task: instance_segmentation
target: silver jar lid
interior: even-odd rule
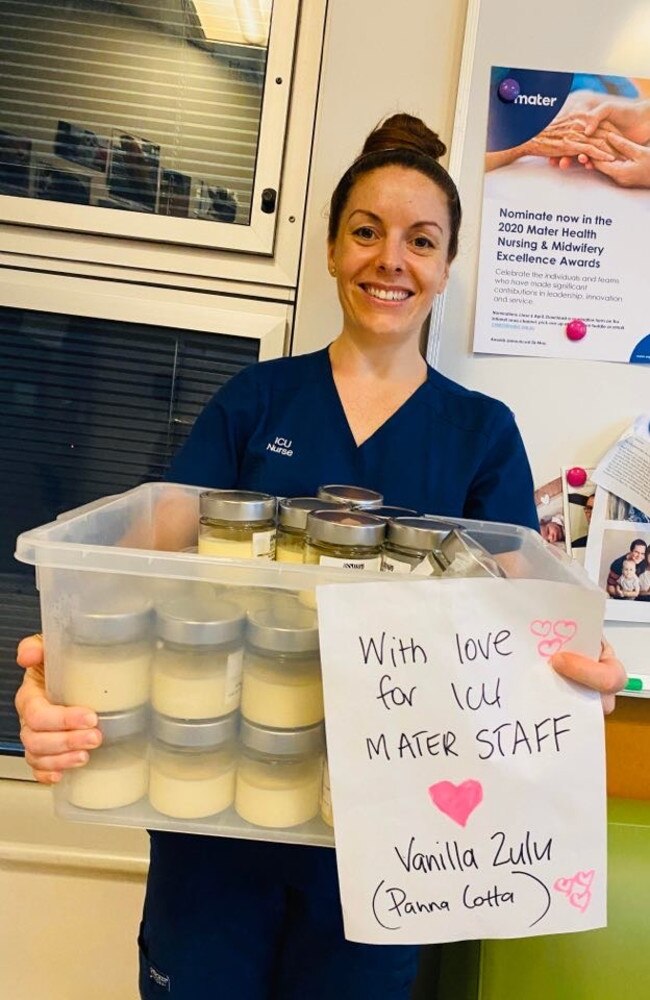
[[[122,602],[112,599],[100,605],[93,606],[89,604],[72,612],[70,627],[73,639],[83,644],[115,644],[131,642],[146,638],[149,634],[154,610],[149,603]]]
[[[196,720],[180,719],[174,718],[157,713],[153,713],[152,722],[152,731],[155,738],[170,746],[185,749],[205,749],[222,745],[234,739],[237,733],[237,711],[221,717]]]
[[[387,542],[409,549],[421,551],[430,551],[439,550],[443,542],[449,535],[449,531],[432,525],[430,521],[423,517],[403,517],[389,522],[387,526]]]
[[[303,531],[306,529],[307,519],[308,514],[316,510],[329,509],[335,509],[347,510],[351,505],[342,501],[330,500],[308,497],[298,497],[287,499],[280,499],[278,505],[278,521],[281,526]]]
[[[336,545],[349,546],[366,546],[370,547],[379,545],[383,542],[385,534],[385,522],[369,513],[361,511],[335,511],[321,510],[308,515],[307,524],[307,536],[315,541]]]
[[[361,509],[370,509],[382,506],[384,502],[383,495],[373,490],[355,486],[333,484],[320,486],[318,490],[318,497],[327,500],[340,500]]]
[[[247,644],[259,650],[278,653],[296,653],[317,654],[319,649],[319,638],[317,617],[315,612],[299,604],[297,600],[288,598],[287,601],[275,606],[260,608],[247,612],[246,635]]]
[[[242,717],[240,725],[240,741],[243,746],[251,750],[272,756],[301,756],[321,753],[324,749],[325,743],[324,724],[321,722],[312,726],[295,729],[276,729],[254,724]]]
[[[372,508],[371,512],[374,517],[378,517],[387,522],[399,518],[417,518],[417,511],[412,509],[395,506],[380,506],[382,507]]]
[[[250,491],[236,490],[213,490],[200,493],[199,499],[200,515],[215,520],[238,522],[263,521],[275,518],[277,502],[275,497],[268,494]]]
[[[156,610],[156,634],[165,641],[181,645],[202,646],[216,646],[234,642],[242,638],[244,626],[244,612],[233,602],[215,599],[214,603],[205,601],[199,601],[189,596],[161,604]]]
[[[103,745],[144,734],[148,724],[148,708],[146,704],[137,708],[118,712],[104,713],[97,713],[98,727],[103,736]]]

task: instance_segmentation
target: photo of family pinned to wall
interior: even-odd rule
[[[607,594],[606,619],[623,621],[650,622],[650,522],[610,518],[612,511],[621,511],[620,502],[601,488],[597,487],[586,550],[585,567],[590,576]],[[638,512],[626,505],[624,509],[634,517]]]
[[[534,498],[540,525],[540,532],[545,541],[557,548],[566,550],[565,522],[563,502],[562,477],[558,477],[535,489]]]
[[[587,476],[585,483],[579,487],[573,487],[568,484],[567,477],[567,469],[562,469],[563,493],[563,505],[567,553],[584,563],[584,556],[594,507],[596,486],[590,479],[591,469],[584,469]]]

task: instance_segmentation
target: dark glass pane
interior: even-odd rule
[[[0,747],[17,749],[17,723],[11,701],[21,675],[15,663],[15,646],[21,636],[38,630],[38,602],[31,569],[13,558],[15,538],[21,531],[53,520],[58,514],[99,497],[127,490],[143,481],[158,480],[208,398],[234,373],[257,359],[258,340],[0,307],[0,408],[3,418],[0,440],[0,506],[3,512],[0,535]]]

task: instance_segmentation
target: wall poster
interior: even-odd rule
[[[650,79],[493,66],[491,73],[474,349],[478,353],[650,363],[650,318],[647,307],[648,264],[644,241],[650,222]]]

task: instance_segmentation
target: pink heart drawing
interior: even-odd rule
[[[538,655],[548,657],[559,651],[565,643],[569,641],[577,632],[577,623],[573,620],[558,619],[554,621],[537,619],[530,622],[530,630],[532,634],[541,638],[537,645]]]
[[[552,638],[554,639],[542,640],[538,643],[537,648],[539,655],[545,657],[549,657],[560,650],[564,644],[562,639],[556,638]]]
[[[592,895],[589,888],[584,888],[581,892],[577,891],[572,892],[569,896],[569,900],[570,904],[584,913],[588,907],[591,901]]]
[[[558,620],[553,623],[553,634],[566,642],[573,638],[577,631],[577,623],[572,620]]]
[[[578,909],[584,913],[591,901],[592,895],[590,888],[595,875],[595,870],[591,869],[586,871],[579,871],[574,875],[567,878],[561,877],[556,880],[553,885],[554,890],[564,893],[568,898],[570,905]]]
[[[471,778],[457,785],[449,781],[442,781],[432,784],[428,789],[429,796],[433,804],[442,812],[447,815],[455,822],[465,827],[470,815],[483,799],[483,792],[481,783]]]

